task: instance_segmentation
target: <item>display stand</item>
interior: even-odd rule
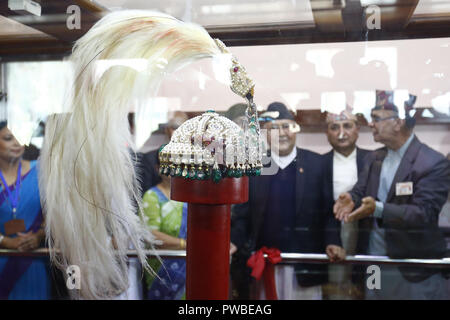
[[[218,184],[210,180],[192,180],[174,176],[171,181],[171,199],[188,203],[187,247],[186,268],[186,299],[191,300],[228,300],[229,285],[230,247],[230,223],[231,205],[248,201],[248,177],[236,178],[224,178]]]

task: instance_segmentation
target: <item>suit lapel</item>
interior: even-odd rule
[[[334,153],[332,149],[331,151],[325,154],[324,157],[325,165],[324,163],[325,169],[325,173],[324,177],[325,181],[324,187],[327,188],[330,195],[332,198],[334,195],[334,189],[333,180],[334,170],[333,161]]]
[[[396,186],[397,182],[403,182],[410,172],[417,154],[420,148],[421,144],[417,137],[414,137],[410,145],[404,155],[401,161],[393,180],[387,197],[387,202],[391,201],[391,200],[395,194]]]
[[[363,158],[363,153],[357,146],[357,168],[358,176],[359,178],[359,173],[362,172],[363,166],[364,165],[363,161],[364,157]]]
[[[325,163],[325,168],[326,172],[325,173],[328,180],[328,182],[333,182],[333,150],[332,150],[324,155]]]
[[[250,198],[254,200],[251,204],[251,206],[256,209],[253,211],[257,213],[253,215],[253,222],[254,230],[259,230],[260,226],[263,221],[263,217],[267,203],[268,199],[270,198],[270,194],[271,176],[269,175],[264,175],[264,168],[261,176],[251,177],[253,185],[250,189],[254,193],[250,195]]]
[[[265,207],[269,196],[270,188],[270,175],[263,175],[253,178],[254,182],[254,189],[255,193],[253,198],[258,200],[258,204],[259,204],[263,207]]]
[[[306,153],[301,153],[301,149],[297,149],[296,166],[296,191],[295,189],[296,197],[296,213],[300,212],[300,207],[301,209],[303,199],[305,178],[304,177],[305,174],[304,165],[308,159],[304,159]]]
[[[383,161],[386,156],[387,152],[387,148],[381,148],[383,149],[376,150],[376,155],[374,163],[372,164],[372,168],[368,183],[368,189],[367,191],[368,195],[372,196],[375,198],[377,198],[380,179],[381,169]]]

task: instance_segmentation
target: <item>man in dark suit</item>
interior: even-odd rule
[[[297,127],[293,116],[283,104],[275,102],[269,105],[267,112],[260,117],[268,117],[262,128],[268,130],[268,141],[271,151],[271,165],[263,168],[261,176],[250,178],[249,201],[233,207],[231,221],[231,252],[237,251],[232,258],[232,278],[240,294],[237,298],[248,299],[249,271],[245,264],[250,254],[264,246],[278,248],[281,252],[302,253],[327,253],[332,260],[344,259],[345,253],[340,244],[337,221],[334,217],[327,197],[332,197],[325,194],[322,156],[313,152],[295,147]],[[294,266],[276,266],[276,274],[283,273],[292,289],[282,293],[283,283],[275,276],[279,299],[321,299],[321,285],[327,281],[327,272],[326,265],[301,263]]]
[[[401,119],[399,109],[393,102],[393,92],[385,91],[377,91],[377,102],[371,113],[372,120],[370,124],[375,141],[382,143],[386,146],[375,151],[367,157],[367,164],[356,185],[350,192],[341,194],[335,204],[334,211],[337,218],[344,221],[360,221],[360,229],[358,245],[358,252],[382,256],[386,255],[392,258],[441,258],[445,256],[447,248],[444,236],[438,228],[438,216],[446,200],[450,186],[450,163],[444,156],[420,142],[413,132],[415,120],[408,114],[415,101],[415,96],[411,96],[405,103],[405,117]],[[381,282],[379,288],[366,288],[366,299],[449,299],[448,290],[441,270],[426,268],[381,266]]]
[[[339,114],[327,113],[327,129],[326,134],[329,142],[333,149],[327,153],[323,155],[325,166],[325,187],[328,188],[328,193],[334,195],[328,207],[332,208],[335,201],[341,193],[351,190],[356,182],[363,168],[364,159],[370,151],[356,147],[356,143],[358,139],[360,126],[357,117],[351,111],[350,107],[348,107]],[[329,279],[330,283],[326,288],[328,299],[342,299],[351,298],[357,295],[358,290],[352,285],[351,281],[352,265],[337,265],[329,264]],[[340,232],[342,245],[348,255],[355,255],[357,236],[357,222],[350,222],[348,223],[342,223]]]
[[[161,178],[156,170],[156,166],[159,149],[155,149],[157,150],[152,150],[146,153],[137,153],[137,178],[140,185],[141,191],[143,195],[147,191],[161,182]]]

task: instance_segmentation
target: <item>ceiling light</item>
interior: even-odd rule
[[[30,13],[37,16],[41,16],[41,7],[38,3],[31,0],[8,0],[8,6],[10,10],[26,14]]]

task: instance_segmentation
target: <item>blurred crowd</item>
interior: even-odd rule
[[[448,256],[447,242],[439,224],[439,215],[449,213],[448,197],[450,186],[450,159],[420,141],[414,132],[415,119],[409,112],[414,106],[415,96],[411,96],[401,107],[393,103],[393,91],[377,91],[377,98],[368,121],[375,142],[384,146],[375,150],[362,149],[357,146],[361,124],[350,106],[338,113],[327,113],[325,133],[331,150],[323,155],[298,147],[297,135],[302,135],[295,115],[281,102],[272,102],[259,116],[265,147],[261,177],[250,177],[248,202],[232,206],[231,220],[231,282],[230,299],[267,299],[263,281],[252,278],[248,260],[259,250],[273,249],[291,253],[325,253],[329,260],[328,264],[300,263],[275,265],[275,278],[277,298],[285,299],[450,299],[449,270],[419,266],[380,265],[381,288],[368,288],[367,266],[335,263],[354,255],[386,256],[393,259],[440,259]],[[20,145],[4,121],[0,123],[0,168],[1,180],[0,207],[0,248],[27,252],[45,246],[45,213],[41,209],[37,173],[39,166],[39,148]],[[159,242],[158,249],[186,250],[188,204],[170,200],[170,177],[159,174],[159,147],[169,142],[175,130],[190,118],[185,112],[175,112],[158,131],[152,134],[141,152],[135,153],[136,171],[141,190],[144,222]],[[0,256],[0,299],[68,299],[65,274],[51,265],[47,257]],[[137,259],[130,259],[130,288],[117,299],[185,299],[186,259],[167,259],[148,258],[154,273],[145,273],[144,278]],[[237,103],[222,115],[246,129],[246,105]]]

